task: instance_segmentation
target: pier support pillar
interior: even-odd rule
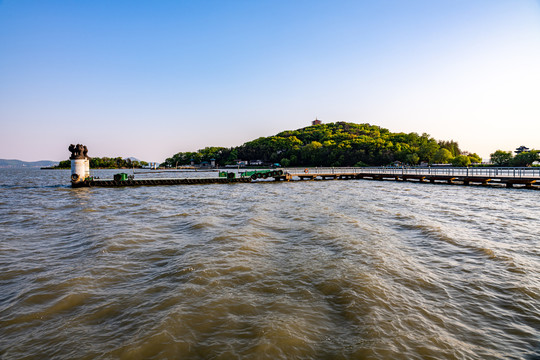
[[[90,175],[89,172],[89,160],[87,159],[71,159],[71,177],[72,181],[76,181],[75,182],[84,180],[86,178]]]

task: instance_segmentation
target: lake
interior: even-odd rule
[[[427,359],[540,359],[540,199],[538,191],[387,181],[354,180],[111,188],[70,188],[68,170],[0,169],[0,359]],[[217,176],[213,173],[163,173],[159,176]],[[95,175],[108,178],[118,171],[94,170]]]

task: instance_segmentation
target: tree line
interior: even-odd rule
[[[535,162],[540,161],[540,151],[536,150],[523,151],[519,153],[514,156],[511,151],[496,150],[494,153],[490,154],[491,163],[496,166],[500,166],[507,167],[505,166],[523,167],[530,166],[534,164]]]
[[[240,146],[231,148],[219,147],[209,147],[193,152],[180,152],[166,159],[162,166],[171,167],[214,160],[219,165],[235,164],[235,160],[261,160],[266,163],[278,163],[284,166],[330,166],[334,167],[347,166],[381,166],[399,163],[410,165],[417,165],[423,162],[430,164],[437,163],[458,166],[467,166],[473,163],[479,163],[483,160],[476,154],[462,151],[456,141],[438,141],[427,134],[408,133],[393,133],[386,129],[375,125],[338,122],[315,125],[296,130],[284,131],[269,137],[263,137],[247,142]]]
[[[124,168],[140,168],[148,166],[147,162],[128,159],[124,159],[120,157],[113,158],[105,157],[101,158],[97,157],[92,157],[94,158],[90,158],[90,168],[105,168],[109,169]],[[62,169],[71,167],[71,160],[64,160],[59,163],[55,168]]]

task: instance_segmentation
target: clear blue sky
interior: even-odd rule
[[[63,160],[69,156],[69,143],[87,144],[90,156],[132,156],[149,161],[161,161],[179,151],[191,151],[208,146],[235,146],[255,138],[309,125],[316,116],[324,122],[344,121],[375,124],[397,132],[426,132],[438,139],[458,141],[462,148],[486,157],[496,149],[512,150],[521,144],[540,150],[540,2],[536,0],[410,0],[337,1],[297,0],[104,1],[0,0],[0,158]]]

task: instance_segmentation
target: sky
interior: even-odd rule
[[[540,150],[540,0],[282,0],[112,0],[0,0],[0,158],[31,161],[68,159],[68,144],[82,143],[89,148],[89,156],[128,157],[160,162],[178,152],[193,151],[209,146],[235,147],[253,139],[307,126],[317,117],[326,123],[341,121],[378,125],[394,132],[428,133],[437,140],[456,140],[462,149],[477,153],[485,159],[498,148],[509,152],[521,145]]]

